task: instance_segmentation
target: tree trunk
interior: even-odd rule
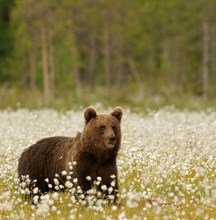
[[[89,49],[88,58],[87,75],[87,82],[90,86],[92,89],[94,86],[94,76],[95,72],[96,56],[96,45],[95,32],[90,30],[89,33]]]
[[[33,45],[32,51],[31,51],[29,56],[29,60],[30,68],[29,66],[30,72],[30,85],[31,89],[34,89],[36,85],[36,52],[34,47]]]
[[[216,41],[214,40],[213,40],[209,42],[209,48],[211,48],[211,50],[209,60],[209,65],[211,68],[211,74],[210,85],[213,93],[216,94],[216,86],[214,86],[216,83],[216,61],[215,63],[216,55]],[[215,39],[216,37],[216,21],[214,25],[212,25],[212,26],[209,38],[211,39]]]
[[[47,107],[49,106],[50,98],[49,81],[49,75],[48,58],[47,40],[46,28],[43,24],[41,27],[41,44],[42,56],[43,72],[43,76],[44,94],[44,103],[45,107]]]
[[[120,57],[116,59],[119,61],[117,65],[119,66],[117,66],[116,77],[116,82],[115,86],[119,89],[117,90],[121,96],[125,96],[125,95],[128,91],[128,83],[127,79],[128,71],[128,64],[125,62],[121,61],[123,58]],[[118,55],[121,56],[121,54]]]
[[[111,35],[110,18],[109,3],[107,4],[105,4],[104,21],[104,71],[105,83],[108,94],[110,93],[111,85]]]
[[[71,30],[71,34],[72,44],[71,49],[73,62],[72,63],[73,67],[72,65],[72,70],[75,81],[76,89],[76,95],[79,96],[82,94],[82,86],[81,81],[79,68],[79,64],[78,51],[76,43],[76,38],[73,30]]]
[[[143,85],[141,75],[138,71],[135,64],[134,60],[131,58],[129,58],[128,61],[129,66],[131,70],[131,72],[135,80],[137,87],[138,99],[142,99],[144,90],[143,89]]]
[[[55,94],[55,61],[54,56],[55,48],[53,42],[53,35],[52,31],[50,31],[48,36],[49,50],[49,62],[50,66],[49,70],[50,80],[50,88],[52,92],[52,96],[51,99]]]
[[[203,58],[202,79],[202,94],[205,99],[208,95],[208,69],[209,53],[209,30],[208,25],[209,24],[205,23],[203,25]]]
[[[70,13],[70,17],[71,21],[70,25],[71,43],[72,62],[72,73],[75,81],[76,91],[76,95],[79,96],[82,94],[82,86],[80,74],[79,63],[79,56],[78,52],[77,43],[76,34],[74,30],[75,28],[75,16],[73,10]]]

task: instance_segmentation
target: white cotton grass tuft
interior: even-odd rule
[[[92,178],[90,176],[86,176],[86,180],[91,181]]]
[[[64,170],[61,172],[62,176],[66,176],[67,174],[68,173]]]

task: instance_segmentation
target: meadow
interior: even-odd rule
[[[150,111],[143,114],[124,109],[124,113],[122,121],[122,143],[118,158],[119,183],[120,189],[118,204],[109,204],[93,195],[87,204],[82,200],[75,200],[74,195],[68,192],[64,193],[57,192],[48,194],[42,198],[40,203],[36,206],[24,199],[23,192],[20,188],[17,176],[17,165],[19,156],[25,148],[42,138],[56,135],[75,136],[77,131],[81,131],[84,125],[83,110],[60,112],[52,109],[34,110],[19,109],[15,110],[6,109],[0,111],[0,199],[0,219],[17,219],[48,219],[101,219],[110,220],[115,219],[122,220],[131,219],[135,220],[148,219],[189,219],[212,220],[216,218],[216,112],[212,110],[200,111],[194,111],[178,110],[172,107],[168,107],[154,111]],[[103,109],[99,106],[94,106],[98,112],[110,112],[111,108]]]

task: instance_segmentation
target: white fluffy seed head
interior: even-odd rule
[[[76,178],[74,178],[73,181],[73,183],[76,183],[74,184],[78,183],[78,179]]]
[[[73,185],[70,181],[66,181],[65,186],[68,188],[72,188],[73,186]]]
[[[113,187],[109,187],[108,190],[108,191],[110,195],[113,191]]]
[[[59,185],[59,180],[56,178],[54,178],[54,185],[57,186]]]
[[[116,183],[116,181],[114,179],[111,183],[111,186],[114,187],[115,187]]]
[[[35,187],[33,190],[34,195],[35,194],[38,194],[39,190],[38,187]]]
[[[67,172],[65,170],[61,172],[62,176],[66,176],[67,174]]]
[[[20,187],[24,189],[26,186],[27,185],[26,182],[21,182],[20,186],[22,186]]]
[[[77,165],[77,162],[75,161],[73,161],[72,165],[75,166]]]
[[[88,177],[87,175],[86,180],[91,181],[91,177],[89,175]]]
[[[107,190],[107,186],[106,185],[102,185],[101,188],[104,192],[105,191]]]
[[[71,180],[73,178],[69,175],[67,175],[66,178],[67,180]]]
[[[101,182],[102,180],[102,179],[99,175],[97,178],[97,181]]]

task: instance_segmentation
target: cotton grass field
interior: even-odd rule
[[[24,149],[38,140],[45,137],[58,135],[75,136],[77,131],[81,131],[84,125],[83,111],[76,111],[58,112],[54,110],[30,110],[20,109],[16,111],[8,110],[0,111],[0,198],[0,219],[33,219],[104,219],[108,220],[115,219],[123,220],[128,219],[203,219],[216,219],[216,112],[209,110],[205,112],[194,112],[180,111],[173,108],[165,108],[158,111],[151,111],[143,115],[125,109],[122,121],[122,143],[118,158],[119,184],[120,190],[118,204],[108,204],[93,194],[87,205],[84,200],[75,200],[74,195],[68,192],[64,193],[56,192],[43,196],[40,203],[36,206],[29,201],[24,199],[23,192],[20,188],[17,173],[18,158]],[[111,108],[104,110],[96,107],[96,111],[103,113],[111,112]]]

